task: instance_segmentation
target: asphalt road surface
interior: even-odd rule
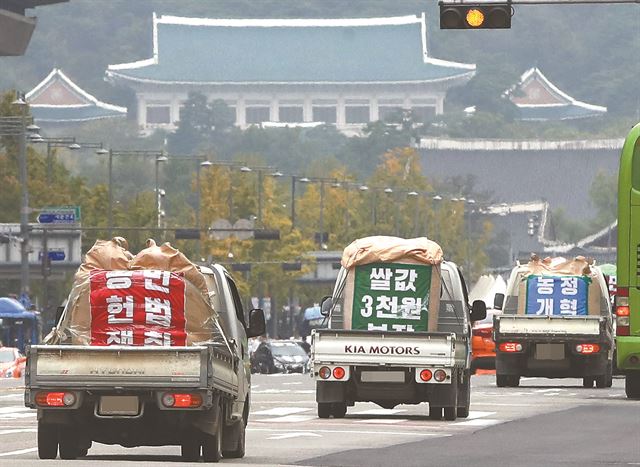
[[[314,382],[308,375],[254,375],[252,409],[247,435],[247,456],[243,459],[221,461],[226,464],[336,466],[547,466],[640,466],[640,402],[625,399],[622,379],[615,379],[611,389],[584,389],[578,379],[550,380],[539,378],[522,378],[520,388],[496,388],[494,375],[479,375],[472,378],[472,401],[470,418],[450,422],[428,420],[428,405],[400,406],[388,411],[370,403],[359,403],[350,408],[345,419],[317,419],[316,412]],[[181,464],[178,446],[131,448],[94,444],[87,457],[73,461],[41,461],[36,458],[36,412],[24,407],[20,380],[0,380],[0,464],[13,466],[74,464],[88,466]]]

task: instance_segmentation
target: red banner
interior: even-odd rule
[[[159,270],[113,271],[98,270],[92,272],[90,277],[91,291],[90,297],[91,317],[91,345],[101,346],[118,345],[135,345],[184,346],[186,342],[185,321],[184,311],[185,307],[185,283],[182,277],[174,273]]]

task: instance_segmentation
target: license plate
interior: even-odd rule
[[[401,383],[405,383],[405,372],[399,371],[363,371],[360,376],[360,380],[365,383],[370,382],[378,382]]]
[[[540,360],[563,360],[565,357],[565,344],[552,344],[548,343],[546,344],[537,344],[535,351],[535,359]]]
[[[139,414],[139,400],[137,396],[101,396],[98,411],[99,415],[115,415],[134,416]]]

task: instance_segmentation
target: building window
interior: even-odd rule
[[[298,123],[303,122],[303,106],[284,105],[279,107],[279,121],[282,122]]]
[[[429,122],[435,117],[436,113],[436,108],[433,106],[413,106],[411,109],[414,121],[418,123],[422,123]]]
[[[246,124],[259,124],[266,121],[270,121],[270,108],[267,106],[246,106]]]
[[[345,122],[348,124],[362,124],[370,122],[370,109],[368,100],[348,100],[345,104]]]
[[[148,105],[146,108],[146,120],[148,124],[171,124],[171,117],[170,106],[158,105]]]
[[[337,106],[312,106],[312,118],[314,122],[323,122],[329,124],[335,124],[337,121]]]

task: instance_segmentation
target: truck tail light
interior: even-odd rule
[[[520,352],[524,349],[521,343],[513,342],[504,342],[499,345],[499,349],[500,351],[509,353]]]
[[[40,406],[51,407],[69,407],[74,405],[76,401],[76,395],[72,392],[39,392],[35,398],[36,404]]]
[[[431,370],[427,369],[423,369],[420,373],[420,379],[423,381],[427,382],[431,380],[433,375]]]
[[[344,378],[346,372],[345,372],[344,368],[338,366],[333,369],[333,377],[337,379],[341,379]]]
[[[629,289],[625,287],[619,287],[615,298],[616,308],[616,335],[621,336],[630,336],[630,311],[628,293],[629,295]]]
[[[202,398],[199,394],[179,393],[164,393],[161,399],[162,403],[165,407],[174,408],[194,408],[198,407],[202,405]]]
[[[600,346],[597,344],[586,343],[584,344],[578,344],[575,348],[576,352],[586,355],[590,354],[597,353],[600,351]]]
[[[438,382],[442,382],[446,379],[447,375],[445,371],[441,369],[437,369],[433,374],[434,379]]]
[[[324,366],[319,369],[318,374],[321,379],[328,379],[331,377],[332,373],[331,369],[328,367]]]

